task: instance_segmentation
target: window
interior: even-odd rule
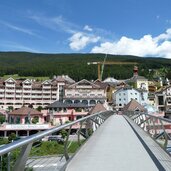
[[[121,101],[121,98],[118,100]]]
[[[80,119],[81,117],[82,119],[82,116],[78,116],[80,115],[76,116],[76,120]]]

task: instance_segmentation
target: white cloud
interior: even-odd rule
[[[0,20],[0,24],[2,24],[7,27],[13,30],[24,33],[30,35],[35,36],[39,36],[36,34],[32,31],[28,29],[16,26],[7,22],[1,21]]]
[[[76,32],[78,33],[74,33],[69,39],[70,43],[69,45],[72,50],[74,50],[78,51],[84,48],[89,44],[91,43],[95,43],[99,41],[100,39],[100,37],[99,36],[89,35],[82,32]]]
[[[171,29],[167,29],[165,33],[161,34],[156,37],[152,37],[151,35],[144,35],[142,38],[138,39],[134,39],[126,37],[121,37],[120,40],[113,42],[105,42],[100,44],[100,46],[96,46],[92,48],[91,52],[94,53],[103,53],[114,54],[131,55],[135,55],[144,57],[145,56],[155,56],[162,57],[171,58]]]
[[[86,31],[90,31],[90,32],[94,30],[90,27],[91,26],[85,25],[83,29]]]
[[[54,17],[48,17],[40,15],[33,15],[29,17],[31,19],[38,23],[38,24],[43,26],[52,30],[58,31],[61,30],[67,33],[73,34],[74,33],[79,29],[77,25],[68,21],[61,16],[61,15]]]

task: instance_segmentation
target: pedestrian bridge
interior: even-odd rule
[[[169,119],[160,118],[146,114],[117,115],[110,111],[106,113],[95,114],[91,116],[87,116],[86,121],[87,122],[89,118],[89,124],[85,125],[93,128],[94,132],[73,156],[68,155],[66,146],[65,145],[64,155],[66,159],[66,163],[60,168],[55,170],[70,171],[114,171],[127,171],[125,170],[134,171],[158,171],[156,170],[163,171],[167,170],[171,171],[171,158],[166,149],[170,137],[166,130],[164,126],[166,122],[171,123]],[[0,154],[2,155],[8,153],[13,149],[17,147],[22,147],[21,153],[13,168],[11,169],[20,171],[24,170],[25,165],[29,150],[31,149],[31,144],[35,139],[35,135],[28,137],[24,140],[20,140],[19,145],[16,140],[16,142],[0,148]],[[80,128],[78,131],[78,142],[84,123],[84,119],[80,120]],[[41,138],[45,135],[49,134],[50,132],[45,131],[43,136],[41,132],[37,135],[37,139]],[[68,123],[71,124],[66,126],[71,128],[72,124]],[[65,140],[68,141],[68,136]],[[58,131],[57,127],[55,131]],[[49,171],[52,169],[46,169]],[[68,131],[69,136],[70,131]]]
[[[101,171],[114,171],[112,170],[121,171],[127,171],[125,170],[134,171],[155,171],[159,170],[162,171],[167,170],[171,170],[171,158],[158,144],[130,119],[121,115],[114,115],[109,118],[106,121],[92,136],[82,148],[75,155],[71,160],[66,167],[65,171],[96,171],[94,170]]]

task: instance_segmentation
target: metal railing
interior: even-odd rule
[[[161,147],[168,151],[168,143],[170,139],[171,141],[171,119],[163,118],[164,117],[159,117],[155,115],[144,113],[137,113],[132,112],[125,114],[127,115],[139,126],[151,136],[157,143],[161,145]]]
[[[24,171],[27,160],[32,147],[32,144],[37,141],[40,140],[46,136],[51,135],[64,129],[68,129],[67,135],[64,144],[64,154],[66,161],[70,158],[68,154],[68,148],[67,143],[68,145],[69,136],[71,132],[72,126],[79,123],[79,126],[77,130],[77,136],[78,136],[77,140],[79,145],[81,145],[80,136],[81,135],[87,139],[90,135],[89,130],[92,129],[91,133],[93,133],[108,117],[114,114],[114,112],[112,111],[107,111],[103,112],[100,112],[90,115],[84,117],[66,124],[61,125],[45,131],[29,136],[23,139],[18,140],[0,147],[0,155],[1,159],[0,164],[0,170],[4,170],[2,168],[2,159],[3,155],[6,155],[6,159],[7,169],[5,170],[11,171],[9,170],[18,171]],[[11,166],[10,155],[10,153],[14,150],[19,148],[21,148],[20,153],[17,159],[13,165],[14,166]]]

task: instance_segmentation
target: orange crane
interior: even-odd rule
[[[102,78],[103,70],[104,66],[102,69],[102,72],[101,70],[101,66],[108,65],[136,65],[139,63],[135,62],[127,62],[113,61],[103,61],[105,62],[102,61],[100,62],[89,62],[86,64],[91,65],[98,65],[98,79],[101,80]]]

